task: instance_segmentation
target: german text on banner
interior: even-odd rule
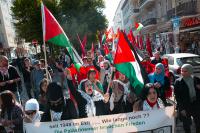
[[[68,120],[64,121],[48,122],[40,122],[33,124],[26,124],[24,125],[26,132],[27,133],[125,133],[129,132],[154,133],[174,133],[174,117],[173,115],[174,111],[174,107],[167,107],[164,109],[149,111],[143,111],[127,113],[112,115],[101,116],[88,118],[78,119]]]

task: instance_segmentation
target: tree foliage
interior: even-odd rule
[[[83,36],[87,34],[88,38],[88,45],[92,42],[96,42],[96,35],[97,31],[105,30],[107,26],[107,21],[105,17],[102,12],[102,11],[104,7],[104,0],[60,0],[59,3],[55,0],[43,0],[44,3],[53,14],[62,26],[67,35],[72,43],[77,48],[79,48],[79,44],[77,40],[77,35],[78,33],[82,39],[84,37]],[[40,0],[15,0],[11,9],[13,13],[13,16],[15,20],[14,25],[16,29],[17,35],[21,38],[25,38],[25,40],[30,42],[34,39],[36,39],[40,41],[38,42],[42,42],[42,27],[40,5]]]
[[[41,43],[42,39],[42,30],[41,13],[40,8],[39,1],[35,0],[16,0],[13,2],[13,6],[11,7],[12,13],[13,18],[15,19],[14,24],[17,34],[18,37],[23,38],[27,41],[31,41],[34,39],[36,39],[40,41]],[[54,4],[55,3],[46,2],[52,9]]]
[[[77,32],[83,39],[83,37],[86,33],[88,37],[88,44],[92,44],[91,43],[96,41],[96,37],[97,31],[100,31],[106,29],[107,25],[107,21],[104,15],[103,14],[103,10],[105,6],[103,0],[71,0],[73,1],[67,0],[61,0],[60,5],[62,5],[62,10],[65,15],[65,21],[63,24],[63,26],[66,32],[70,39],[74,44],[78,43],[76,36]],[[89,47],[90,47],[90,45],[86,45]]]

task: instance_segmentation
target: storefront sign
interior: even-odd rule
[[[174,117],[173,115],[174,111],[174,107],[167,107],[164,109],[149,111],[142,111],[127,113],[112,115],[99,116],[87,118],[62,121],[52,122],[40,122],[33,124],[26,124],[24,125],[26,133],[115,133],[136,132],[144,132],[165,133],[174,133]]]
[[[196,17],[194,17],[186,19],[183,19],[182,23],[182,27],[192,27],[193,26],[200,25],[200,16]]]

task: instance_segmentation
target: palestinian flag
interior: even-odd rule
[[[106,42],[106,34],[104,33],[102,37],[102,40],[101,41],[103,46]]]
[[[112,64],[113,60],[113,59],[107,44],[105,44],[103,45],[105,56],[105,58],[111,62]]]
[[[136,23],[135,21],[135,25],[136,31],[140,31],[144,26],[140,23]]]
[[[82,61],[80,57],[74,48],[72,47],[70,42],[64,31],[55,18],[52,14],[41,1],[41,10],[42,16],[43,34],[43,38],[45,42],[48,42],[52,44],[67,48],[68,51],[74,63],[82,63]]]
[[[138,57],[136,58],[135,52],[132,51],[130,47],[129,41],[128,43],[128,38],[126,37],[124,33],[120,32],[119,35],[119,39],[115,56],[114,61],[114,65],[118,71],[125,75],[129,80],[132,86],[135,90],[135,92],[138,96],[140,94],[144,86],[144,82],[141,70],[139,63],[139,61]]]

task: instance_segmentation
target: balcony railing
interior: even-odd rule
[[[144,4],[147,0],[140,0],[139,3],[140,6]]]
[[[180,5],[176,7],[176,14],[175,12],[175,8],[171,9],[172,10],[167,11],[167,14],[168,20],[176,16],[182,16],[193,15],[197,13],[197,1],[189,1],[191,2],[187,2]]]
[[[145,26],[152,25],[154,24],[157,24],[157,19],[155,18],[150,18],[145,20],[141,23]]]
[[[140,0],[139,3],[140,9],[143,5],[144,6],[150,3],[154,2],[154,0]]]

